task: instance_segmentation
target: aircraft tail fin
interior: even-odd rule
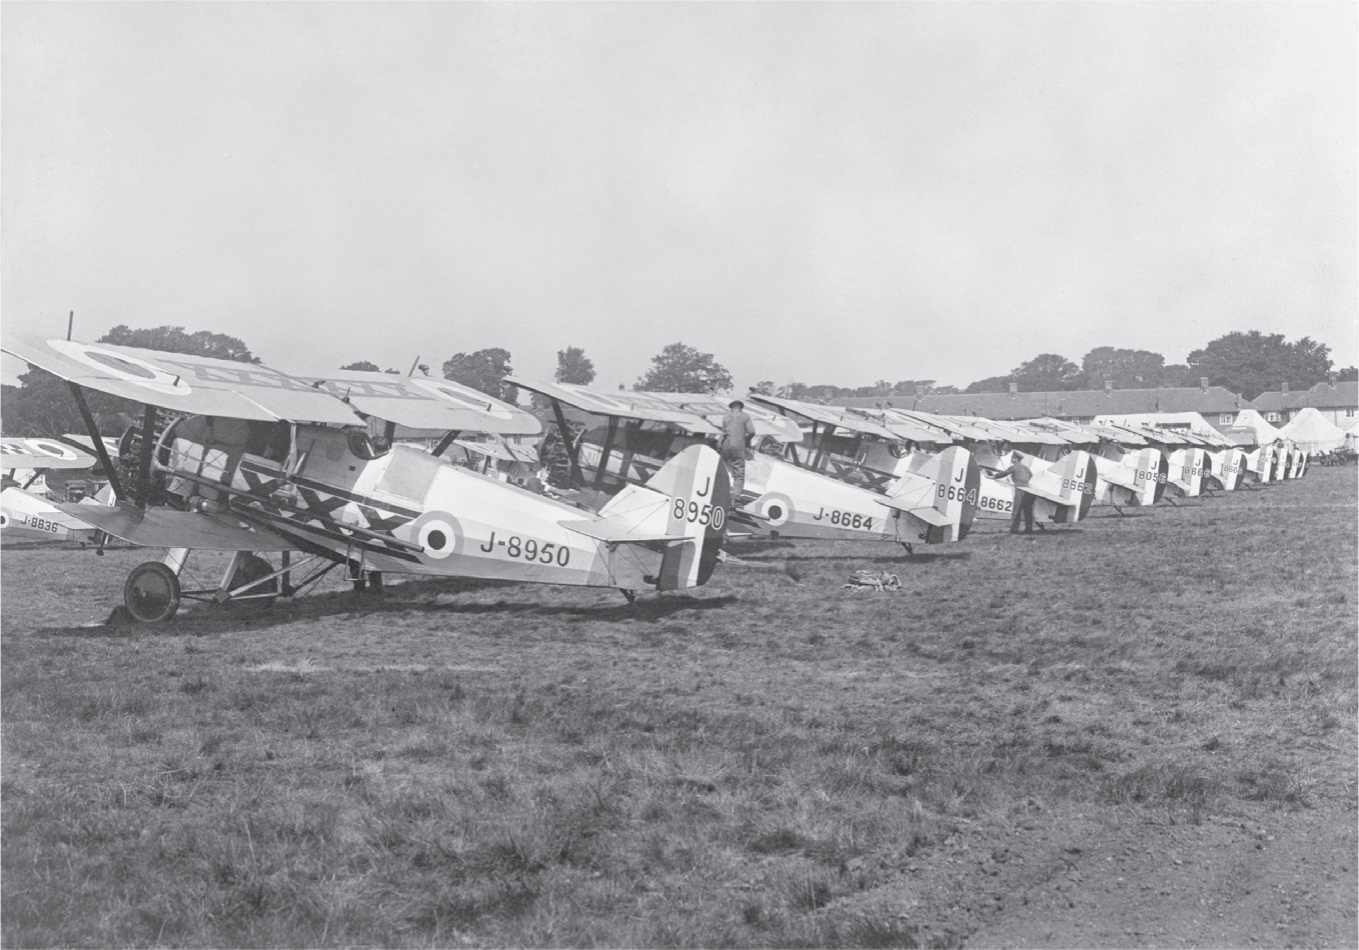
[[[881,503],[922,521],[928,526],[920,536],[928,543],[959,541],[966,537],[976,515],[980,490],[980,471],[970,452],[962,447],[954,446],[929,459],[915,470],[904,474],[898,481],[891,496],[880,499]]]
[[[703,444],[688,447],[665,464],[642,486],[630,485],[612,499],[588,529],[576,523],[565,523],[571,528],[614,545],[613,561],[616,576],[639,576],[642,584],[661,590],[690,588],[706,583],[716,565],[732,503],[730,475],[716,452]]]
[[[1035,512],[1051,510],[1051,519],[1058,523],[1075,523],[1085,517],[1094,499],[1096,476],[1095,463],[1087,452],[1078,450],[1064,456],[1045,470],[1034,473],[1025,490],[1038,496],[1041,502],[1047,502],[1035,508]]]

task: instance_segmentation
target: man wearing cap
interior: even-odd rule
[[[1015,450],[1012,456],[1012,465],[997,474],[997,478],[1010,476],[1016,488],[1010,533],[1018,534],[1022,518],[1025,528],[1025,534],[1033,534],[1035,496],[1023,489],[1031,482],[1032,470],[1024,461],[1025,457],[1022,452]]]
[[[729,470],[732,478],[732,507],[740,506],[745,476],[745,462],[750,455],[749,446],[755,435],[755,427],[749,415],[744,412],[744,403],[738,399],[729,402],[729,410],[722,419],[719,453]]]

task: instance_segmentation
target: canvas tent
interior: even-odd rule
[[[1328,420],[1315,407],[1306,407],[1281,430],[1284,437],[1310,453],[1325,452],[1339,447],[1345,442],[1346,432]]]
[[[1272,443],[1284,437],[1280,429],[1272,425],[1261,416],[1258,411],[1251,409],[1245,409],[1238,413],[1233,429],[1249,429],[1255,432],[1257,444],[1263,445]]]

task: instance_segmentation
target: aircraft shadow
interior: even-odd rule
[[[763,567],[785,564],[794,565],[800,562],[835,560],[869,561],[873,563],[890,563],[894,564],[913,563],[927,564],[936,561],[959,560],[969,560],[972,556],[972,552],[961,551],[953,552],[936,552],[908,554],[902,550],[899,554],[880,555],[868,558],[852,553],[804,554],[785,556],[755,556],[739,555],[740,559],[752,566]]]
[[[420,614],[454,617],[467,615],[572,616],[605,622],[655,621],[683,611],[723,609],[736,601],[734,596],[698,598],[678,593],[641,593],[636,601],[603,605],[535,603],[440,603],[438,596],[498,587],[516,588],[515,582],[441,578],[388,586],[379,595],[372,592],[337,591],[305,596],[294,601],[281,600],[270,606],[217,605],[189,602],[173,620],[159,625],[139,624],[118,619],[119,610],[115,609],[106,623],[85,626],[40,628],[35,632],[41,636],[128,639],[150,635],[158,637],[203,636],[249,629],[258,630],[334,617],[360,621],[387,615]]]
[[[776,540],[740,540],[728,539],[727,547],[734,549],[733,555],[744,560],[752,559],[749,555],[774,550],[788,550],[795,549],[796,545],[792,541]]]

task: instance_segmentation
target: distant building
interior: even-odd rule
[[[869,408],[889,405],[896,408],[949,415],[978,416],[998,421],[1049,417],[1077,423],[1089,423],[1097,416],[1160,413],[1197,412],[1215,426],[1233,424],[1237,411],[1250,405],[1238,395],[1222,387],[1208,386],[1205,379],[1198,388],[1112,389],[1076,391],[1024,392],[906,396],[851,397],[830,400],[835,405]]]
[[[1269,422],[1275,425],[1283,425],[1290,421],[1306,407],[1316,408],[1328,421],[1343,428],[1354,422],[1359,404],[1359,382],[1350,381],[1337,383],[1325,382],[1319,383],[1308,389],[1291,393],[1286,383],[1280,391],[1262,393],[1249,404]]]

